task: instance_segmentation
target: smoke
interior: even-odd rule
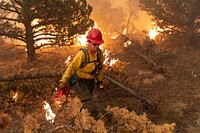
[[[119,6],[123,7],[126,7],[127,5],[126,4],[126,0],[110,0],[110,1],[112,5],[112,7],[116,8],[117,7],[121,7]]]
[[[111,4],[111,8],[115,9],[120,8],[124,9],[123,10],[123,20],[122,24],[117,20],[118,22],[118,24],[116,24],[121,26],[122,29],[126,27],[127,25],[130,14],[130,11],[127,4],[128,0],[92,0],[87,0],[88,3],[93,7],[93,11],[91,17],[97,24],[101,29],[101,25],[103,25],[108,29],[109,26],[105,26],[108,25],[106,20],[104,17],[104,15],[107,13],[98,13],[99,8],[106,10],[109,7],[100,7],[104,5],[107,6],[109,2]],[[139,7],[138,2],[139,4],[138,0],[133,0],[134,3],[136,3],[135,7],[132,8],[137,11],[133,12],[134,15],[132,16],[138,16],[136,17],[131,17],[130,23],[132,26],[133,27],[139,30],[150,30],[152,26],[153,28],[153,22],[152,24],[151,18],[146,12],[141,10]],[[118,13],[117,11],[116,14]],[[112,14],[111,17],[113,16]],[[114,22],[113,25],[115,24]],[[105,4],[102,4],[103,3]]]

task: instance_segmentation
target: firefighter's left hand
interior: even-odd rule
[[[65,83],[64,83],[60,83],[59,87],[58,88],[62,90],[62,88],[63,90],[66,85]]]

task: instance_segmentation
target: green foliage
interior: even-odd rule
[[[142,9],[146,11],[155,18],[153,19],[160,28],[164,30],[163,33],[174,35],[176,34],[186,37],[186,42],[187,40],[189,44],[195,37],[199,37],[199,33],[200,23],[199,19],[200,17],[200,1],[198,0],[140,0],[140,2]]]
[[[15,1],[9,0],[7,1],[1,1],[0,4],[0,36],[5,36],[19,40],[25,43],[27,49],[28,59],[31,55],[31,61],[35,56],[35,50],[40,48],[40,47],[46,45],[33,45],[38,43],[41,39],[49,40],[49,45],[70,45],[73,43],[74,35],[77,34],[82,34],[89,29],[88,28],[94,25],[94,22],[89,17],[92,11],[92,7],[84,0],[39,0],[41,1],[35,0],[29,0]]]

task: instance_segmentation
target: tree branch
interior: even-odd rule
[[[4,17],[0,17],[0,20],[5,20],[12,21],[20,23],[20,21],[16,19]]]
[[[7,37],[16,39],[21,41],[26,42],[25,37],[21,36],[17,35],[19,36],[16,36],[11,33],[4,33],[0,32],[0,36],[7,36]]]

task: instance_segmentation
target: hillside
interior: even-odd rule
[[[176,123],[175,131],[181,133],[185,132],[190,133],[194,133],[200,130],[200,82],[200,53],[199,49],[191,48],[180,48],[176,47],[172,48],[161,46],[156,46],[149,54],[145,54],[141,46],[133,44],[124,49],[123,44],[104,44],[103,48],[109,50],[111,53],[111,58],[119,59],[118,60],[115,65],[107,70],[106,74],[128,88],[130,88],[140,96],[140,97],[148,99],[154,102],[156,106],[151,106],[135,97],[130,93],[121,88],[109,81],[105,79],[104,89],[95,91],[95,98],[100,113],[104,114],[106,106],[125,108],[131,111],[135,111],[138,115],[146,113],[151,121],[156,124],[172,123]],[[43,101],[46,100],[51,103],[55,87],[56,84],[52,84],[53,82],[58,81],[60,77],[56,77],[53,79],[49,78],[39,79],[19,80],[7,82],[1,82],[1,95],[0,99],[1,107],[0,113],[7,113],[11,115],[15,122],[19,124],[19,118],[23,119],[28,114],[32,114],[36,111],[41,111]],[[17,76],[14,75],[54,74],[62,74],[66,67],[65,61],[69,55],[74,56],[78,50],[80,46],[75,46],[71,48],[55,49],[47,48],[39,52],[38,61],[31,64],[27,64],[24,49],[19,47],[10,48],[13,46],[11,45],[0,44],[0,79],[9,79]],[[14,102],[11,97],[16,91],[20,92],[18,100]],[[17,128],[13,126],[12,130],[17,130]]]

